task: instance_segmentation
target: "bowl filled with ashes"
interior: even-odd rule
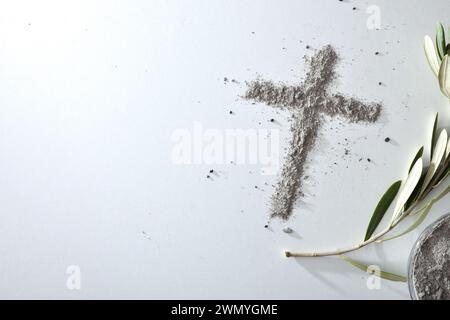
[[[450,214],[446,214],[437,221],[425,229],[415,244],[410,255],[408,277],[409,288],[412,299],[417,300],[450,300]]]

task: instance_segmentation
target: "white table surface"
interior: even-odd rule
[[[449,0],[344,1],[332,0],[235,0],[19,1],[0,1],[0,298],[39,298],[290,299],[409,299],[407,285],[383,281],[379,290],[369,290],[366,284],[367,275],[335,259],[296,260],[283,258],[283,250],[329,249],[358,243],[379,197],[392,182],[404,176],[412,156],[429,138],[434,112],[441,112],[443,126],[450,120],[447,100],[441,95],[423,54],[422,41],[424,34],[434,35],[436,21],[448,22]],[[338,69],[340,76],[333,91],[383,103],[385,107],[380,122],[369,126],[328,121],[310,158],[304,203],[296,207],[293,219],[286,224],[275,221],[265,230],[272,190],[262,186],[277,182],[277,176],[261,176],[258,165],[175,165],[171,159],[173,132],[178,129],[192,130],[195,120],[210,130],[280,128],[283,148],[290,137],[286,113],[277,115],[270,107],[247,103],[237,97],[245,91],[244,82],[259,75],[272,80],[298,84],[305,75],[303,56],[328,43],[336,47],[342,58]],[[409,252],[420,229],[397,241],[351,254],[353,258],[382,266],[389,271],[405,274]],[[81,290],[68,290],[66,269],[73,264],[81,270]],[[368,30],[366,9],[373,4],[380,8],[381,30]],[[450,197],[436,205],[427,223],[449,210]],[[212,167],[221,175],[212,182],[204,177]],[[223,77],[239,80],[240,84],[224,84]],[[292,236],[281,231],[287,225],[296,231]],[[372,163],[358,161],[360,157],[372,159]],[[346,148],[350,149],[350,156],[342,158]],[[280,124],[266,121],[274,116]],[[392,143],[383,142],[388,135]]]

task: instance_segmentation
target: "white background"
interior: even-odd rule
[[[403,177],[416,150],[429,139],[434,112],[441,112],[443,126],[449,118],[448,103],[440,92],[423,54],[422,41],[424,34],[434,35],[436,21],[448,22],[449,0],[419,1],[257,0],[63,1],[0,1],[0,298],[177,298],[295,299],[306,298],[409,299],[407,285],[382,282],[380,290],[368,290],[364,273],[336,259],[297,260],[283,258],[283,250],[330,249],[354,244],[361,239],[378,198],[393,181]],[[342,57],[335,91],[383,103],[385,107],[381,120],[375,125],[338,124],[339,120],[328,121],[310,158],[304,203],[299,205],[288,225],[296,231],[291,236],[281,231],[285,224],[273,220],[269,230],[265,229],[272,190],[263,185],[276,183],[277,177],[259,175],[259,166],[173,165],[171,134],[177,129],[192,129],[195,120],[207,128],[223,130],[233,128],[279,128],[284,147],[289,137],[288,114],[276,114],[269,107],[241,101],[238,96],[245,91],[245,82],[260,75],[270,80],[299,83],[305,74],[303,58],[327,43],[335,46]],[[406,274],[407,258],[419,230],[399,240],[350,255],[365,262],[378,264],[390,271]],[[81,290],[68,291],[66,268],[72,264],[81,267]],[[380,6],[381,30],[369,30],[366,26],[368,5]],[[435,206],[427,224],[448,210],[449,198]],[[205,178],[211,167],[221,174],[211,182]],[[239,80],[240,84],[224,84],[223,77]],[[392,143],[384,143],[386,135],[392,139]],[[350,156],[343,157],[346,148],[350,149]],[[279,123],[267,122],[273,116]]]

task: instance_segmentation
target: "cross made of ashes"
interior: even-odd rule
[[[295,203],[302,195],[302,185],[304,180],[306,160],[315,143],[320,129],[325,120],[323,115],[327,115],[332,117],[339,116],[353,123],[361,122],[372,123],[379,118],[382,107],[379,103],[367,103],[351,97],[346,97],[340,94],[329,94],[328,89],[336,77],[335,70],[339,58],[337,53],[331,45],[327,45],[313,55],[308,61],[309,70],[303,83],[296,86],[289,86],[282,84],[276,85],[272,82],[260,79],[247,83],[248,87],[243,99],[265,104],[277,108],[286,109],[290,111],[292,119],[291,124],[291,138],[281,171],[281,176],[276,186],[272,199],[271,218],[277,217],[288,220],[292,214]]]

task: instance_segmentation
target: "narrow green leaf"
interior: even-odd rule
[[[438,77],[440,64],[433,41],[430,36],[425,36],[424,41],[424,49],[427,60],[432,70],[436,77]]]
[[[426,173],[423,173],[421,177],[413,192],[408,200],[405,205],[405,211],[409,209],[415,202],[418,198],[420,194],[421,189],[426,176]]]
[[[423,193],[427,187],[428,187],[434,176],[440,167],[446,152],[448,137],[447,130],[443,129],[440,134],[435,146],[431,160],[430,166],[428,170],[427,174],[423,183],[421,193]]]
[[[435,182],[434,180],[433,188],[437,188],[442,182],[446,180],[450,173],[450,159],[447,155],[447,158],[443,165],[441,172],[441,174],[437,180]],[[450,144],[450,140],[449,138],[449,142]]]
[[[445,160],[448,160],[448,156],[450,155],[450,138],[447,143],[447,145],[445,155]]]
[[[434,186],[435,188],[439,186],[440,186],[441,183],[447,179],[450,174],[450,165],[447,165],[447,167],[445,171],[444,171],[442,175],[439,179]]]
[[[439,72],[438,76],[440,87],[442,93],[449,98],[450,98],[450,67],[449,56],[445,55],[442,61]]]
[[[439,117],[439,113],[436,113],[435,119],[433,127],[431,142],[431,147],[430,158],[433,155],[435,143],[436,141],[437,132],[437,128]]]
[[[436,46],[438,55],[441,60],[443,59],[446,53],[445,51],[446,47],[446,43],[444,27],[443,27],[442,23],[438,23],[437,25],[436,40]]]
[[[416,163],[407,178],[399,193],[398,199],[395,206],[392,221],[393,223],[401,215],[406,203],[410,199],[411,195],[415,189],[422,176],[423,164],[422,158],[420,158]]]
[[[401,237],[409,233],[421,225],[428,215],[434,203],[435,202],[431,201],[425,206],[425,208],[418,212],[419,216],[416,220],[411,226],[401,233],[395,236],[391,237],[378,241],[378,243],[384,242],[396,239]]]
[[[414,230],[422,224],[428,215],[433,206],[450,192],[450,186],[448,186],[443,192],[436,197],[432,199],[428,202],[420,209],[416,212],[411,215],[414,215],[419,214],[419,216],[413,224],[408,228],[404,231],[398,235],[377,241],[377,243],[380,243],[396,239],[401,237],[409,233]]]
[[[372,236],[379,224],[382,220],[385,214],[395,198],[401,186],[402,180],[396,182],[392,185],[389,188],[382,197],[375,209],[367,229],[364,241],[367,241]]]
[[[403,276],[387,272],[380,270],[378,273],[377,271],[362,263],[341,255],[340,258],[344,261],[365,272],[369,273],[369,274],[378,276],[383,279],[398,282],[407,282],[407,278]]]
[[[405,210],[409,209],[411,205],[415,202],[418,197],[421,190],[422,185],[425,179],[425,174],[423,174],[416,187],[408,200],[405,205]],[[411,164],[411,165],[409,169],[409,173],[411,173],[412,168],[413,168],[417,161],[419,159],[423,157],[424,147],[422,146],[417,153]]]
[[[447,178],[450,174],[450,168],[447,169],[447,170],[441,179],[441,181],[437,184],[439,184]]]
[[[419,158],[422,158],[424,150],[424,147],[422,146],[417,153],[411,164],[410,169],[409,167],[409,172],[407,173],[410,173],[415,164]]]

